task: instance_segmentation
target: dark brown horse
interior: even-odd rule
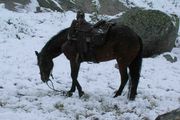
[[[130,78],[129,94],[128,98],[131,100],[134,100],[137,93],[137,89],[139,81],[142,61],[142,42],[139,36],[128,27],[126,26],[112,26],[109,30],[106,37],[106,41],[104,45],[95,48],[95,52],[97,61],[102,62],[108,61],[111,60],[116,59],[117,62],[119,67],[119,71],[121,76],[121,83],[119,88],[116,92],[114,97],[120,96],[128,80],[128,75],[130,75],[131,80]],[[53,59],[63,53],[64,53],[67,58],[70,62],[71,68],[72,85],[71,89],[67,92],[67,95],[71,96],[76,89],[77,87],[80,98],[84,93],[77,79],[80,66],[81,62],[90,61],[93,59],[87,57],[82,61],[77,61],[76,41],[72,42],[72,41],[67,40],[67,37],[69,32],[69,28],[63,30],[56,35],[51,38],[42,49],[40,53],[36,52],[35,52],[37,56],[39,69],[40,69],[41,81],[46,82],[50,80],[50,78],[51,72],[53,68]],[[127,70],[129,67],[129,73]]]

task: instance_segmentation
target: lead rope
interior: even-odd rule
[[[52,81],[53,80],[48,80],[51,82],[52,88],[48,83],[47,81],[46,84],[51,90],[52,90],[56,92],[58,92],[64,95],[66,93],[64,91],[55,89],[54,85]],[[53,76],[52,78],[54,79]]]

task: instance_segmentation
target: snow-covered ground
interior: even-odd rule
[[[154,58],[149,58],[143,59],[142,71],[139,85],[137,97],[135,101],[127,101],[127,86],[125,89],[122,96],[113,99],[113,92],[119,87],[120,81],[118,69],[114,68],[115,61],[111,61],[98,64],[91,64],[83,63],[80,70],[79,77],[79,81],[83,88],[86,94],[83,98],[79,98],[77,92],[71,97],[66,97],[49,89],[45,84],[41,82],[35,54],[34,53],[35,49],[39,51],[51,37],[61,30],[69,26],[71,22],[75,17],[75,14],[71,12],[61,13],[53,12],[55,13],[16,13],[5,10],[1,4],[0,11],[0,64],[1,68],[0,73],[0,120],[154,120],[158,115],[180,107],[180,48],[174,48],[170,54],[177,57],[177,62],[173,63],[168,62],[162,55]],[[70,69],[69,64],[64,55],[62,55],[54,60],[55,65],[53,73],[55,79],[53,81],[56,89],[62,90],[66,91],[70,89],[71,84]],[[169,12],[176,13],[180,18],[180,8],[179,6],[175,8],[173,7],[171,11],[165,7],[160,9],[164,11],[169,10]],[[136,2],[137,4],[147,6],[141,2]],[[158,4],[152,0],[155,7]],[[170,1],[167,6],[173,6]],[[165,3],[166,2],[162,2],[161,5]]]

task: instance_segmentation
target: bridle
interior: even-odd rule
[[[62,94],[63,95],[66,93],[64,91],[55,89],[54,84],[50,78],[48,81],[45,82],[48,87],[52,90],[56,92],[58,92]],[[51,69],[50,76],[53,80],[54,78],[52,72],[52,71]],[[49,80],[50,82],[52,86],[51,87],[48,83]],[[38,65],[39,67],[39,64]]]

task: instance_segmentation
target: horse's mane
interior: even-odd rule
[[[69,29],[70,28],[66,28],[62,30],[52,37],[47,43],[52,41],[58,39],[60,35],[62,35],[66,34]]]
[[[61,35],[66,35],[66,34],[69,29],[70,28],[66,28],[62,30],[55,35],[47,42],[45,46],[51,44],[51,42],[56,40],[60,38],[58,37],[61,37]]]
[[[66,40],[67,35],[69,28],[66,28],[62,30],[52,37],[51,37],[49,41],[47,41],[47,42],[44,47],[43,47],[41,51],[41,55],[48,54],[48,52],[50,49],[54,49],[58,47],[60,50],[59,46],[60,48],[63,42],[64,43]]]

